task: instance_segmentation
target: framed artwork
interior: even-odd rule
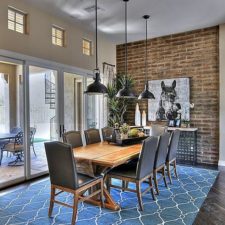
[[[149,81],[149,90],[154,94],[155,98],[148,100],[148,121],[156,121],[175,120],[177,119],[189,121],[190,119],[190,82],[189,78],[174,78],[176,79],[153,80]]]

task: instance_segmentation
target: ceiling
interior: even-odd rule
[[[225,0],[130,0],[128,3],[128,42],[145,39],[145,23],[142,17],[145,14],[150,14],[151,18],[149,22],[149,37],[152,38],[196,29],[203,28],[225,23]],[[94,0],[25,0],[25,1],[53,14],[63,17],[80,26],[84,27],[88,30],[94,31],[94,12],[92,6],[94,6]],[[99,31],[112,41],[116,43],[124,43],[124,2],[121,0],[98,0],[99,9],[98,12],[98,17]]]

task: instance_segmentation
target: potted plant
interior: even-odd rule
[[[128,133],[130,128],[125,122],[120,128],[121,139],[127,139],[128,137]]]
[[[108,91],[108,106],[109,110],[108,121],[108,125],[111,127],[115,127],[119,126],[116,124],[122,125],[124,122],[124,115],[127,109],[127,106],[129,102],[129,99],[125,99],[117,98],[116,95],[121,88],[125,83],[127,81],[128,84],[131,88],[134,84],[134,82],[133,78],[129,77],[130,76],[126,77],[123,75],[117,75],[116,79],[107,85]]]

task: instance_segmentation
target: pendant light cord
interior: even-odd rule
[[[97,31],[98,33],[97,26],[97,8],[98,10],[97,4],[97,0],[95,0],[95,38],[96,52],[96,69],[98,70],[99,69],[98,66],[98,36]]]
[[[127,1],[125,1],[125,76],[126,80],[125,81],[127,86]]]
[[[147,82],[147,30],[148,32],[147,27],[147,18],[146,21],[146,35],[145,48],[145,85]]]

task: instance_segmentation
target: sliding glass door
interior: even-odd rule
[[[23,78],[23,62],[21,61],[4,58],[0,58],[0,189],[4,187],[25,180],[24,165],[24,141],[25,136],[24,129],[24,112],[23,89],[24,85]]]
[[[48,169],[45,151],[44,142],[53,141],[59,140],[58,117],[58,106],[57,102],[58,96],[57,77],[58,75],[57,71],[50,69],[33,66],[29,66],[29,112],[30,118],[29,125],[30,141],[30,145],[29,152],[30,150],[31,171],[31,175],[41,174],[48,171]]]
[[[63,115],[64,121],[63,131],[77,130],[82,131],[84,128],[84,121],[83,123],[84,116],[83,118],[84,111],[83,107],[84,103],[84,94],[83,96],[84,88],[84,78],[83,76],[72,73],[68,73],[64,72],[63,76],[64,84],[64,100],[63,98],[64,106],[64,117]]]

